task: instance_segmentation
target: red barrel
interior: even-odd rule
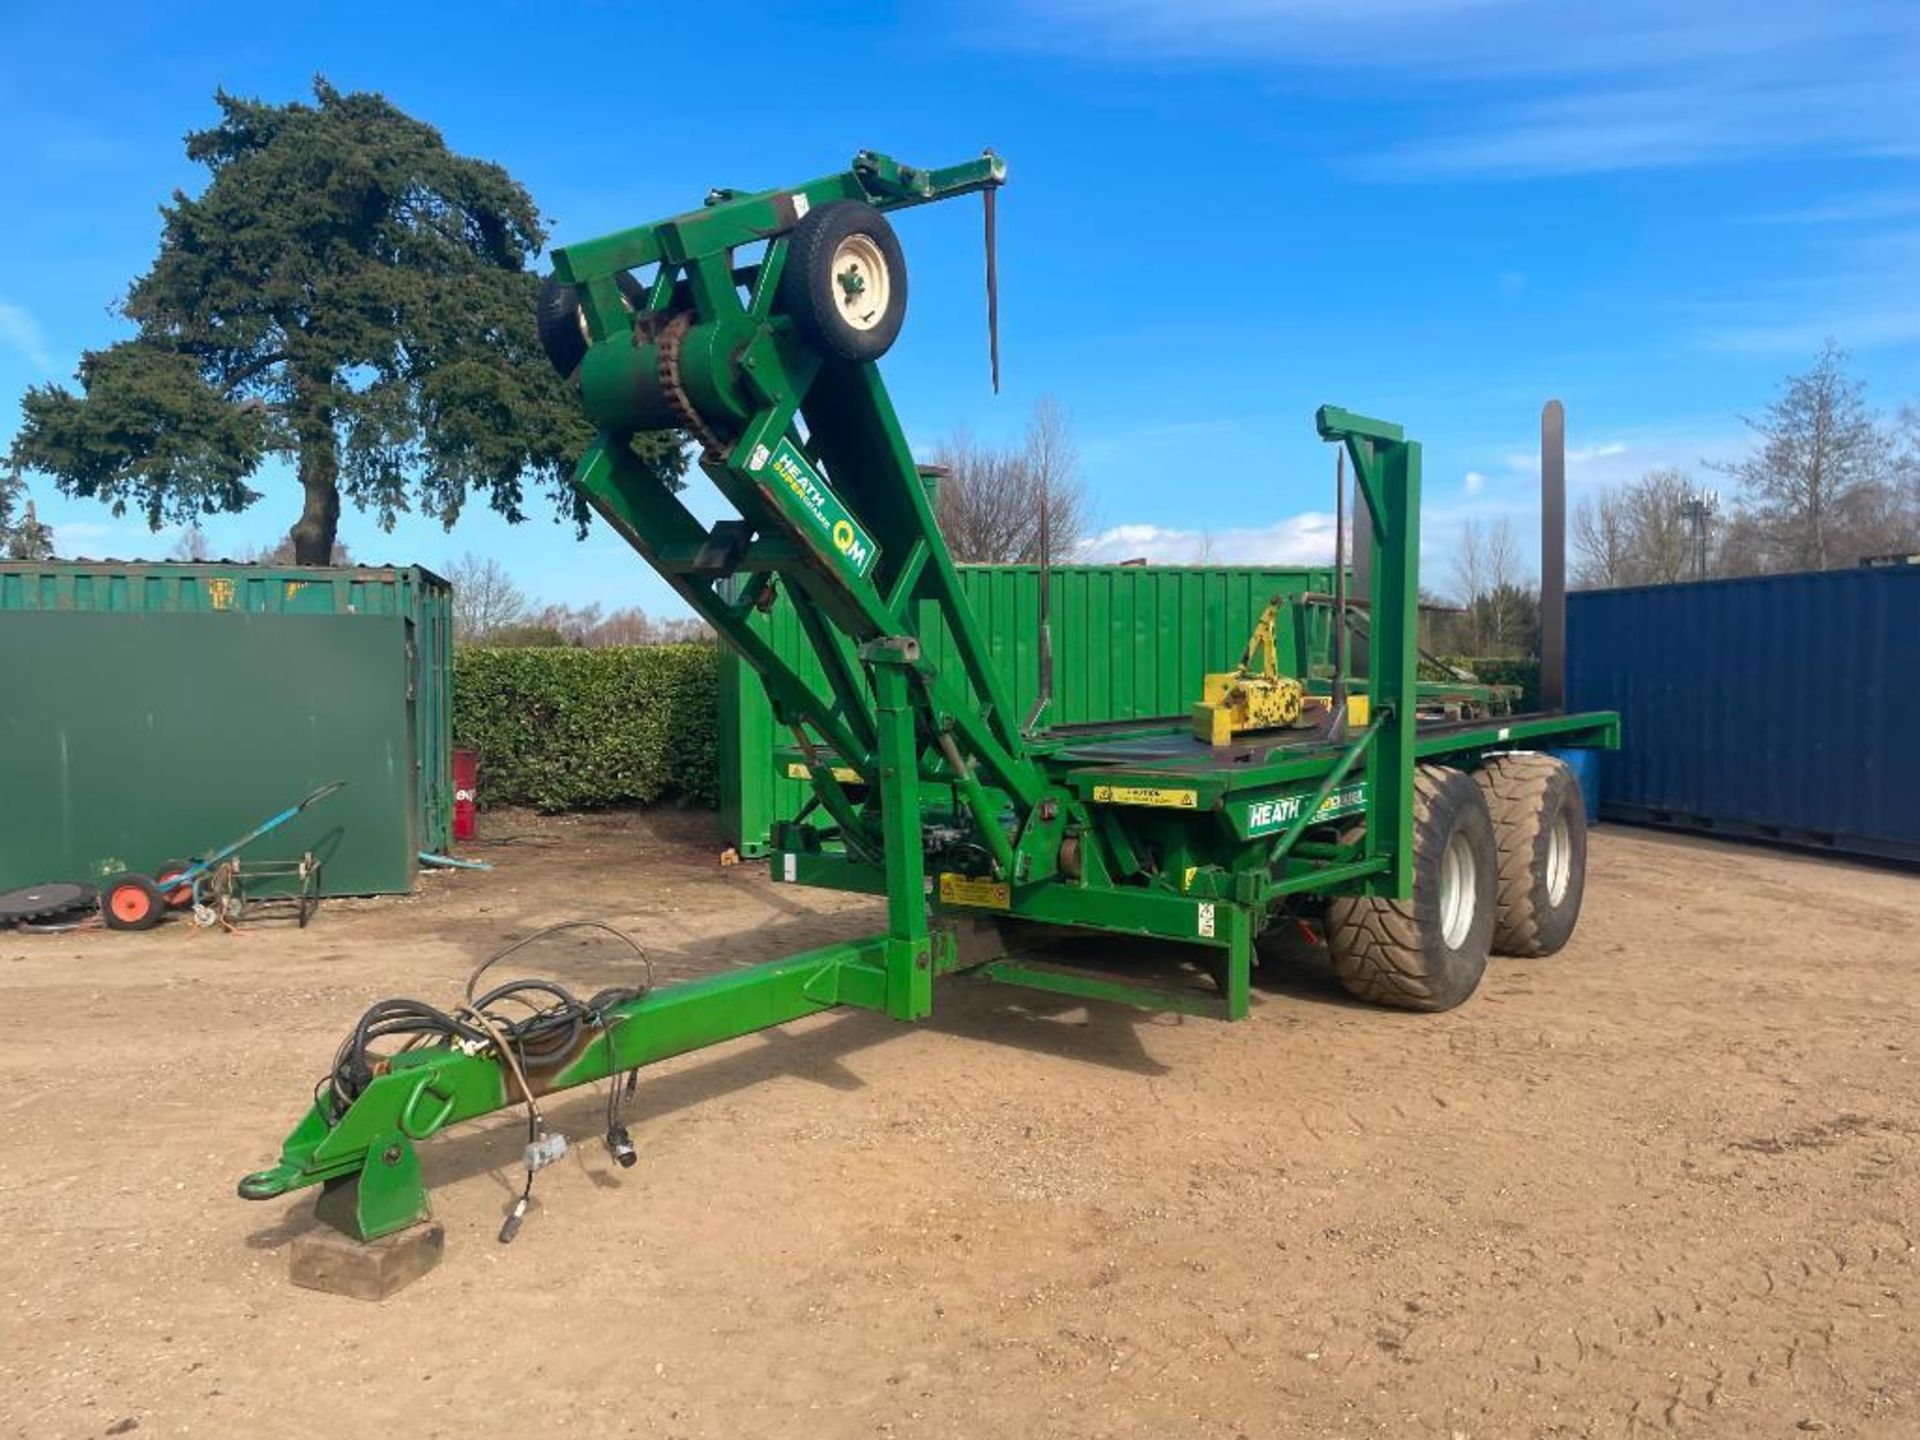
[[[454,797],[453,836],[456,841],[472,841],[476,835],[478,758],[474,751],[456,748],[453,752]]]

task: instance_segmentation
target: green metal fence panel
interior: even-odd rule
[[[1328,567],[1234,567],[1062,566],[1051,570],[1051,623],[1054,664],[1053,698],[1044,723],[1065,724],[1183,715],[1198,697],[1203,674],[1235,664],[1263,607],[1272,596],[1331,592],[1334,572]],[[721,801],[723,825],[745,855],[762,853],[771,823],[796,816],[809,794],[808,786],[776,770],[773,747],[781,742],[765,694],[753,673],[730,650],[722,656]],[[1038,692],[1039,572],[1036,566],[961,566],[962,587],[1022,720],[1030,712]],[[790,607],[782,597],[758,623],[775,650],[802,667],[817,692],[828,693]],[[951,660],[951,636],[929,616],[922,629],[923,650],[937,667]],[[1293,624],[1282,624],[1279,643],[1281,665],[1297,673],[1302,664]],[[1321,653],[1327,628],[1323,611],[1310,620],[1310,647]]]
[[[116,635],[113,624],[87,627],[87,645],[108,647],[122,666],[110,691],[113,712],[134,711],[156,696],[193,709],[203,727],[218,730],[227,707],[254,716],[263,732],[306,734],[320,721],[272,676],[323,673],[328,661],[303,653],[302,646],[324,643],[330,656],[342,643],[295,622],[324,617],[371,628],[366,643],[372,652],[390,645],[392,658],[352,681],[342,674],[326,711],[335,736],[354,732],[336,716],[359,703],[395,718],[406,764],[378,784],[379,802],[411,836],[404,871],[383,860],[374,889],[407,888],[418,849],[445,850],[451,843],[453,785],[451,772],[452,592],[448,582],[421,567],[307,567],[211,562],[0,561],[0,692],[15,692],[28,683],[43,690],[33,723],[56,727],[72,722],[75,708],[46,684],[77,685],[85,651],[71,655],[47,637],[75,633],[67,622],[76,617],[108,618],[129,629]],[[164,616],[204,617],[206,627],[184,627],[191,639],[143,651],[139,621]],[[354,888],[357,863],[345,859],[327,869],[327,888],[334,893],[372,893]],[[12,733],[27,745],[37,744],[24,703],[7,694]],[[152,757],[153,745],[131,731],[125,739],[139,760]],[[303,793],[273,798],[234,834]],[[0,806],[0,828],[15,829],[27,811]],[[182,675],[200,678],[199,690],[179,688]],[[334,812],[341,796],[320,808]],[[383,756],[390,737],[380,731]]]
[[[344,780],[347,787],[249,849],[246,858],[289,861],[310,850],[323,860],[323,890],[331,895],[403,892],[411,885],[421,838],[414,742],[419,697],[407,687],[409,621],[398,615],[372,616],[69,611],[0,614],[0,670],[12,680],[0,695],[0,743],[8,757],[0,787],[0,890],[51,880],[95,880],[124,869],[150,871],[165,861],[210,852],[327,781]]]

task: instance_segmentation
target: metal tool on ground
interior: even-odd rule
[[[233,922],[247,905],[246,884],[272,882],[277,890],[292,881],[295,893],[285,898],[297,906],[299,924],[304,928],[317,902],[321,862],[309,853],[293,861],[240,861],[241,852],[344,786],[345,781],[333,781],[316,788],[301,800],[265,820],[244,835],[199,857],[165,862],[150,875],[130,871],[112,877],[102,884],[98,903],[107,928],[132,931],[153,928],[173,909],[192,909],[196,921],[204,926]]]
[[[1534,748],[1617,744],[1612,713],[1510,715],[1487,721],[1421,722],[1416,655],[1421,449],[1395,425],[1326,405],[1314,417],[1319,437],[1345,451],[1368,522],[1368,723],[1337,742],[1317,728],[1271,730],[1216,747],[1195,739],[1187,717],[1024,732],[962,591],[877,363],[902,331],[909,279],[889,213],[1004,183],[999,157],[925,170],[864,150],[847,169],[799,185],[757,192],[715,191],[702,209],[560,249],[542,305],[545,347],[599,432],[573,475],[581,495],[761,677],[830,826],[780,825],[770,859],[772,879],[884,896],[882,931],[584,1008],[554,1000],[552,1041],[528,1067],[525,1047],[470,1025],[423,1032],[392,1054],[359,1046],[287,1136],[277,1162],[242,1179],[240,1195],[257,1200],[320,1184],[322,1214],[362,1239],[399,1232],[428,1214],[416,1145],[451,1125],[835,1007],[858,1007],[909,1022],[932,1012],[937,978],[955,975],[1151,1009],[1246,1017],[1256,935],[1304,919],[1326,935],[1335,971],[1355,995],[1408,1009],[1447,1010],[1474,993],[1494,945],[1544,955],[1564,944],[1581,907],[1585,828],[1571,773]],[[1061,927],[1183,946],[1218,976],[1219,993],[1049,961],[1036,941]],[[668,426],[696,437],[702,469],[738,516],[707,525],[632,452],[633,434]],[[750,624],[771,585],[785,586],[826,681],[822,694]],[[949,638],[937,666],[921,641],[936,626]]]
[[[233,857],[217,863],[193,885],[190,909],[195,924],[207,930],[218,926],[232,931],[244,917],[257,917],[262,911],[293,910],[297,927],[305,929],[319,905],[322,864],[312,852],[305,852],[295,859],[280,861],[244,861]]]
[[[1236,670],[1205,675],[1201,700],[1193,706],[1191,718],[1194,736],[1212,746],[1230,745],[1235,736],[1251,732],[1288,728],[1303,724],[1307,691],[1299,680],[1279,673],[1275,630],[1278,619],[1287,604],[1286,596],[1274,595],[1262,610]]]

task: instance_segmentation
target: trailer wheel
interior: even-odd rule
[[[577,289],[549,275],[543,282],[536,303],[536,326],[541,344],[553,368],[563,379],[571,380],[591,344]],[[645,307],[647,297],[646,288],[630,274],[621,271],[615,278],[629,309],[637,311]]]
[[[1328,948],[1337,974],[1350,993],[1376,1003],[1424,1011],[1447,1011],[1465,1001],[1476,989],[1487,966],[1495,917],[1498,863],[1491,816],[1479,786],[1468,773],[1429,764],[1415,771],[1413,894],[1407,901],[1349,895],[1332,898],[1328,911]]]
[[[907,299],[907,276],[903,253],[891,225],[882,213],[861,201],[833,201],[810,211],[794,228],[780,286],[781,306],[808,338],[834,359],[855,363],[877,360],[889,350],[902,329]]]
[[[1583,899],[1587,838],[1584,802],[1577,779],[1564,762],[1543,754],[1519,753],[1492,757],[1475,773],[1492,815],[1499,858],[1499,887],[1493,949],[1499,954],[1522,957],[1549,956],[1561,950],[1575,930]]]
[[[146,875],[127,873],[115,877],[102,888],[99,898],[101,916],[107,928],[126,931],[147,930],[158,924],[169,909],[167,899],[157,884]]]

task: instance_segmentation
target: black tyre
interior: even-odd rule
[[[1428,764],[1415,772],[1413,892],[1408,901],[1346,896],[1331,899],[1328,911],[1328,949],[1337,974],[1350,993],[1372,1002],[1424,1011],[1445,1011],[1470,998],[1486,970],[1494,926],[1498,876],[1492,819],[1478,783],[1463,771]]]
[[[543,283],[536,304],[537,330],[542,347],[557,373],[564,379],[571,379],[588,349],[589,340],[577,290],[549,275]],[[632,276],[623,272],[616,280],[631,309],[643,308],[646,298],[645,288]]]
[[[110,929],[128,931],[147,930],[158,924],[170,909],[166,896],[151,877],[135,873],[126,873],[114,877],[101,888],[98,905],[105,925]]]
[[[780,304],[808,339],[832,359],[855,363],[877,360],[891,348],[903,324],[907,299],[907,277],[903,254],[892,227],[881,212],[860,201],[834,201],[810,211],[793,229],[786,265],[780,280]]]
[[[1584,802],[1577,779],[1565,763],[1542,754],[1509,754],[1491,758],[1475,773],[1490,809],[1499,859],[1499,880],[1493,948],[1499,954],[1522,957],[1549,956],[1564,948],[1577,924],[1583,899],[1587,836]]]

